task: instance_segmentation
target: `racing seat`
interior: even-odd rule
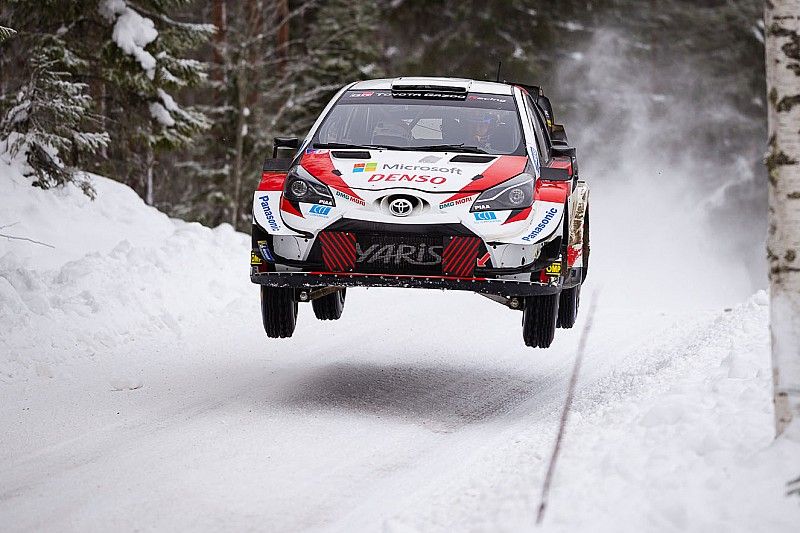
[[[457,120],[453,118],[443,118],[441,127],[442,135],[442,144],[452,144],[456,145],[461,144],[466,144],[468,136],[465,126]]]

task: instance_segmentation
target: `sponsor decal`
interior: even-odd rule
[[[271,208],[269,204],[269,197],[266,195],[259,197],[260,204],[264,214],[267,220],[268,224],[273,231],[278,231],[280,227],[273,214]]]
[[[352,173],[375,172],[377,169],[377,162],[368,162],[366,163],[354,163]]]
[[[267,261],[272,263],[276,262],[267,244],[267,241],[258,241],[258,248],[262,257]]]
[[[314,204],[309,210],[309,214],[322,217],[327,217],[331,211],[331,207],[327,206],[319,205]]]
[[[324,154],[329,152],[329,150],[327,149],[321,149],[307,148],[305,151],[306,154]]]
[[[465,94],[451,93],[428,92],[414,91],[406,91],[404,90],[393,93],[393,98],[420,98],[433,99],[456,100],[465,100],[466,98]]]
[[[255,251],[251,251],[251,259],[250,264],[253,266],[257,266],[262,265],[262,261],[261,259]]]
[[[442,159],[443,158],[439,156],[429,155],[420,159],[419,163],[435,163]]]
[[[540,161],[539,157],[538,148],[535,146],[531,146],[530,149],[530,153],[532,157],[532,160],[534,168],[536,169],[537,175],[539,175],[540,169]]]
[[[439,206],[440,209],[444,209],[458,205],[469,203],[472,201],[475,195],[472,195],[454,200],[441,203]]]
[[[462,170],[460,168],[448,167],[437,167],[425,165],[416,165],[396,163],[394,164],[383,164],[381,168],[388,170],[403,170],[427,172],[448,173],[461,175]],[[375,170],[373,166],[373,171]]]
[[[546,271],[547,276],[556,277],[560,276],[561,272],[561,261],[557,262],[554,262],[547,266]]]
[[[354,98],[364,97],[368,97],[373,96],[374,92],[354,92],[349,94],[349,97]]]
[[[467,98],[467,100],[478,101],[488,101],[495,102],[504,103],[508,102],[508,99],[495,97],[488,97],[472,95]]]
[[[398,265],[402,264],[419,265],[436,265],[441,263],[442,259],[441,254],[443,250],[443,246],[434,245],[430,247],[424,243],[418,245],[412,244],[388,244],[384,245],[376,244],[371,245],[365,249],[362,249],[360,244],[356,242],[356,262],[371,264],[377,263]]]
[[[359,198],[357,198],[345,193],[338,190],[335,190],[335,195],[348,200],[359,205],[363,206],[367,205],[365,201]]]
[[[368,180],[368,182],[377,182],[381,181],[392,182],[410,182],[421,183],[442,184],[446,182],[448,178],[441,176],[435,176],[412,174],[396,174],[373,174]]]
[[[530,234],[522,238],[522,240],[528,241],[533,239],[547,227],[547,226],[558,213],[558,209],[554,208],[550,208],[546,213],[542,221],[532,230]]]
[[[486,211],[484,212],[477,212],[473,213],[476,222],[483,222],[496,221],[497,219],[495,212],[491,211]]]

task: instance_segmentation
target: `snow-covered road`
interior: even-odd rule
[[[248,238],[223,227],[214,230],[167,219],[112,182],[98,179],[99,200],[91,204],[73,191],[54,201],[52,192],[31,190],[7,167],[1,193],[15,201],[4,214],[20,233],[56,245],[72,238],[62,254],[16,242],[0,243],[0,531],[63,531],[154,530],[515,531],[531,529],[580,330],[560,331],[551,350],[527,350],[521,341],[520,314],[473,294],[387,289],[349,290],[344,316],[337,322],[318,322],[305,306],[293,339],[268,340],[261,329],[256,290],[247,279]],[[600,252],[592,279],[605,281],[545,522],[547,530],[792,531],[800,519],[798,504],[783,497],[784,482],[800,471],[800,445],[788,439],[772,445],[766,300],[763,292],[734,307],[650,305],[640,290],[621,291],[615,259]]]

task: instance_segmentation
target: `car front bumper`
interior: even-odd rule
[[[557,279],[547,283],[499,279],[479,278],[461,278],[457,277],[381,274],[345,273],[315,272],[258,272],[254,270],[251,274],[251,282],[261,285],[276,287],[290,287],[302,289],[311,289],[328,286],[351,287],[389,287],[458,290],[502,296],[508,298],[557,293],[562,289],[561,281]]]

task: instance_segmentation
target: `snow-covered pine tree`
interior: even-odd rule
[[[771,302],[770,313],[776,424],[777,434],[782,433],[795,417],[800,422],[800,0],[767,0],[765,12],[766,63],[768,102],[769,153],[766,161],[769,174],[769,217],[768,250]]]
[[[17,32],[14,29],[10,28],[0,25],[0,43],[9,38]]]
[[[91,184],[85,174],[77,169],[85,158],[96,154],[107,146],[109,139],[108,133],[96,131],[98,119],[91,112],[92,100],[88,93],[88,85],[75,80],[74,72],[85,68],[85,62],[74,54],[63,40],[57,34],[22,34],[28,56],[24,68],[24,82],[17,88],[14,100],[6,103],[8,108],[0,121],[0,150],[13,157],[24,155],[30,173],[34,178],[33,185],[46,189],[72,182],[77,183],[88,196],[94,195]]]
[[[109,154],[114,176],[121,176],[129,183],[140,182],[147,204],[155,203],[156,152],[173,149],[191,143],[197,134],[209,126],[206,116],[197,108],[179,105],[172,95],[178,90],[196,85],[206,77],[206,64],[185,55],[210,38],[214,31],[213,25],[182,22],[170,17],[172,11],[190,4],[191,0],[148,0],[132,3],[121,0],[101,0],[97,7],[107,38],[101,49],[105,117],[115,141]]]

